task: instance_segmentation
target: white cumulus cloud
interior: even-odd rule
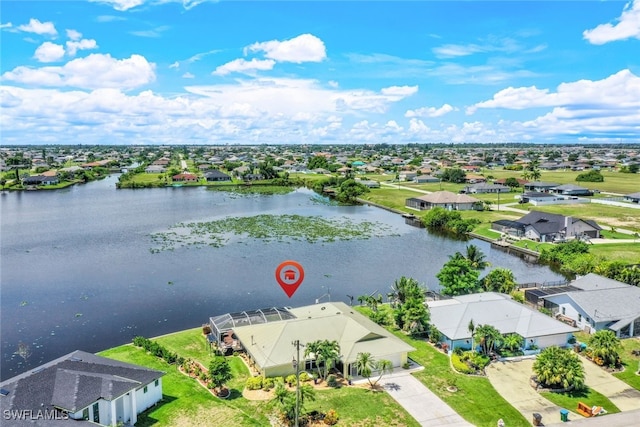
[[[125,11],[136,7],[141,5],[145,3],[145,0],[91,0],[89,1],[94,2],[103,3],[109,5],[115,9],[119,11]]]
[[[256,52],[264,52],[265,57],[281,62],[291,62],[295,63],[312,62],[320,62],[326,58],[326,49],[323,41],[317,37],[311,34],[303,34],[294,38],[283,41],[273,40],[265,42],[260,42],[252,44],[245,49],[245,55],[247,51]]]
[[[31,18],[28,24],[24,24],[17,27],[18,30],[25,32],[36,33],[34,34],[44,35],[57,36],[57,30],[52,22],[41,22],[37,19]]]
[[[82,39],[78,41],[71,40],[66,42],[66,48],[68,56],[75,56],[78,50],[96,49],[98,46],[95,40],[91,39]]]
[[[61,60],[65,54],[65,50],[63,46],[49,42],[45,42],[36,49],[34,54],[34,58],[40,62],[48,63],[49,62],[55,62]]]
[[[418,86],[392,86],[390,87],[384,88],[380,91],[383,95],[396,96],[402,98],[410,96],[418,92]]]
[[[272,70],[276,62],[270,59],[264,60],[260,60],[254,58],[247,62],[244,58],[239,58],[217,67],[212,73],[214,75],[226,75],[233,72],[248,73],[252,73],[256,71]]]
[[[83,58],[74,59],[63,66],[51,66],[39,68],[20,66],[10,71],[5,72],[2,76],[2,80],[31,85],[35,87],[74,87],[87,89],[108,88],[132,89],[149,83],[155,80],[155,64],[148,62],[143,56],[133,55],[129,58],[120,60],[113,58],[109,55],[93,54]]]
[[[501,108],[518,110],[528,108],[560,106],[569,107],[576,109],[590,109],[594,108],[603,109],[636,108],[640,109],[640,78],[627,69],[625,69],[604,79],[593,81],[584,79],[575,82],[563,83],[558,86],[556,92],[552,92],[547,89],[539,89],[534,86],[517,88],[510,87],[496,93],[492,99],[478,103],[467,109],[467,113],[471,114],[480,108]]]
[[[79,40],[82,38],[82,34],[76,30],[72,29],[66,29],[66,34],[68,39],[76,41]]]
[[[442,116],[448,113],[453,111],[457,111],[457,109],[448,104],[444,104],[439,108],[431,107],[427,107],[419,108],[415,110],[409,110],[405,113],[405,117],[409,118],[418,117],[429,117],[433,118]]]
[[[583,31],[583,37],[589,42],[596,45],[601,45],[609,42],[634,38],[640,39],[640,0],[633,0],[625,6],[621,15],[615,24],[607,23],[598,25],[596,28]]]

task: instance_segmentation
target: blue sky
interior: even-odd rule
[[[1,2],[0,128],[3,144],[211,144],[348,143],[489,143],[508,142],[583,143],[640,142],[640,1],[466,1],[356,2],[154,0],[32,1],[6,1]]]

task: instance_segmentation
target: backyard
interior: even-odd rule
[[[132,345],[124,345],[99,353],[103,356],[160,370],[167,373],[163,378],[163,402],[140,416],[137,425],[158,427],[167,426],[185,427],[190,426],[212,426],[217,425],[260,426],[269,425],[269,417],[274,411],[274,407],[269,401],[249,400],[242,396],[242,391],[250,372],[240,357],[234,356],[227,357],[234,377],[227,385],[232,392],[230,400],[222,400],[217,398],[194,380],[180,373],[174,365],[170,365],[159,359]],[[305,404],[305,410],[325,412],[333,408],[341,418],[337,425],[345,425],[363,427],[386,426],[403,426],[418,427],[417,422],[386,393],[375,393],[359,386],[348,386],[334,389],[323,387],[317,389],[316,400]],[[194,359],[207,367],[211,358],[211,352],[200,327],[155,338],[159,344],[183,357]]]

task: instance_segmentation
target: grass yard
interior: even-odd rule
[[[596,406],[600,406],[605,409],[608,413],[616,413],[620,411],[607,397],[590,388],[586,387],[582,390],[576,390],[566,393],[559,393],[543,392],[539,394],[551,402],[561,407],[563,407],[575,412],[579,402],[582,402],[591,407]]]
[[[265,410],[258,410],[267,403],[254,403],[254,408],[243,407],[234,403],[239,399],[223,401],[215,397],[192,379],[178,372],[176,367],[168,364],[138,348],[131,345],[126,345],[103,351],[99,355],[122,361],[160,370],[167,373],[163,378],[163,400],[157,406],[150,409],[139,416],[137,426],[144,427],[150,426],[157,427],[186,427],[227,425],[242,426],[263,426],[269,424],[268,419],[263,414]]]
[[[628,229],[635,231],[640,232],[640,210],[631,208],[596,204],[580,204],[578,205],[556,205],[531,207],[532,210],[536,210],[587,219],[595,220],[601,225],[605,225]]]
[[[245,399],[241,394],[250,372],[240,357],[228,357],[234,378],[226,385],[233,391],[229,400],[219,400],[192,379],[178,372],[176,367],[146,353],[141,349],[128,344],[98,353],[103,356],[160,370],[167,373],[163,378],[163,403],[143,414],[136,425],[157,427],[170,426],[184,427],[229,425],[238,426],[262,426],[270,424],[268,418],[275,408],[267,401],[253,401]],[[418,427],[418,423],[386,393],[373,392],[361,387],[344,387],[339,389],[317,390],[316,400],[305,405],[305,409],[325,412],[331,409],[336,410],[340,418],[339,425],[373,427],[380,425]],[[207,367],[211,358],[209,348],[200,328],[191,329],[155,338],[158,343],[183,357],[193,358]]]
[[[628,262],[633,264],[640,263],[640,243],[609,243],[605,244],[590,245],[589,249],[590,253],[608,260],[618,260]]]
[[[405,207],[405,202],[407,198],[418,197],[422,195],[421,193],[403,189],[390,188],[386,187],[384,187],[377,189],[373,189],[369,192],[364,194],[359,198],[391,208],[415,214],[419,212]]]
[[[499,395],[486,377],[471,376],[454,372],[450,366],[449,357],[436,349],[424,340],[419,340],[406,336],[403,332],[395,331],[395,335],[414,346],[417,350],[409,354],[410,358],[423,365],[425,369],[414,374],[419,380],[469,422],[476,426],[496,427],[498,419],[502,418],[507,426],[527,426],[531,425],[521,414]],[[452,393],[446,389],[451,386],[455,386],[458,391]]]
[[[625,382],[634,388],[640,391],[640,375],[637,373],[640,372],[640,356],[636,356],[631,353],[632,350],[640,350],[640,338],[629,338],[621,341],[623,349],[620,355],[625,369],[623,372],[612,374],[617,378]]]

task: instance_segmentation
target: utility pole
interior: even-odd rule
[[[295,340],[292,344],[296,347],[296,359],[294,359],[293,364],[296,371],[296,395],[295,418],[295,427],[299,427],[299,422],[300,400],[300,374],[299,376],[300,370],[300,344],[299,340]]]

